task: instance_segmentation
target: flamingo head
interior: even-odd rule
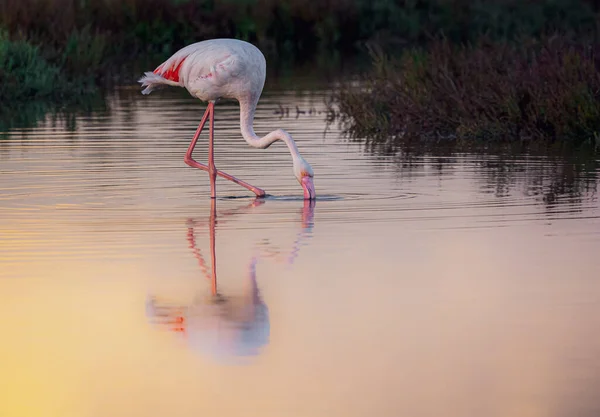
[[[304,200],[312,200],[316,199],[316,194],[313,181],[314,174],[311,165],[307,162],[300,156],[296,156],[294,159],[294,174],[304,191]]]

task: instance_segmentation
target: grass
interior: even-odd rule
[[[374,67],[357,85],[345,85],[336,95],[342,122],[351,135],[367,137],[377,142],[398,143],[424,139],[435,142],[449,141],[520,142],[559,142],[577,145],[586,143],[600,145],[600,45],[591,41],[573,40],[560,36],[524,41],[519,43],[482,41],[466,46],[456,45],[444,40],[437,40],[428,47],[408,50],[400,59],[391,58],[378,49],[373,49]]]

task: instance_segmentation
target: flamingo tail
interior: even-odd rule
[[[180,86],[180,84],[171,80],[167,79],[160,75],[153,72],[145,72],[144,76],[137,81],[142,84],[142,87],[146,87],[142,92],[142,94],[146,95],[154,90],[162,87],[163,85]]]

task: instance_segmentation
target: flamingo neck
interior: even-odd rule
[[[258,100],[258,96],[256,99],[248,98],[243,98],[239,100],[240,106],[240,124],[242,136],[251,147],[262,149],[266,149],[275,142],[279,140],[283,141],[287,146],[293,158],[295,159],[300,156],[296,145],[290,134],[282,129],[275,130],[262,137],[257,136],[253,127],[254,116]]]

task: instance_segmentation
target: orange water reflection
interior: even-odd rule
[[[316,170],[320,200],[305,221],[285,146],[253,153],[239,136],[239,108],[226,102],[219,105],[217,167],[263,186],[276,197],[249,207],[246,192],[223,181],[219,198],[214,223],[214,252],[218,265],[218,294],[230,301],[231,313],[213,314],[223,323],[253,323],[246,307],[254,278],[263,304],[268,307],[269,333],[250,357],[229,356],[227,362],[192,347],[182,331],[169,331],[170,324],[151,325],[144,309],[151,295],[159,306],[191,307],[198,300],[212,308],[211,210],[207,177],[185,166],[182,159],[202,109],[190,97],[165,94],[140,100],[138,87],[110,96],[110,111],[77,117],[76,129],[67,130],[50,120],[34,128],[12,132],[0,140],[0,417],[292,416],[549,417],[600,415],[600,278],[600,208],[597,191],[598,163],[528,155],[460,154],[416,154],[393,157],[384,152],[371,152],[341,136],[334,125],[323,138],[324,125],[317,116],[282,117],[273,114],[280,107],[318,108],[328,93],[267,92],[261,103],[257,132],[280,127],[292,132]],[[195,254],[203,256],[204,270]]]

